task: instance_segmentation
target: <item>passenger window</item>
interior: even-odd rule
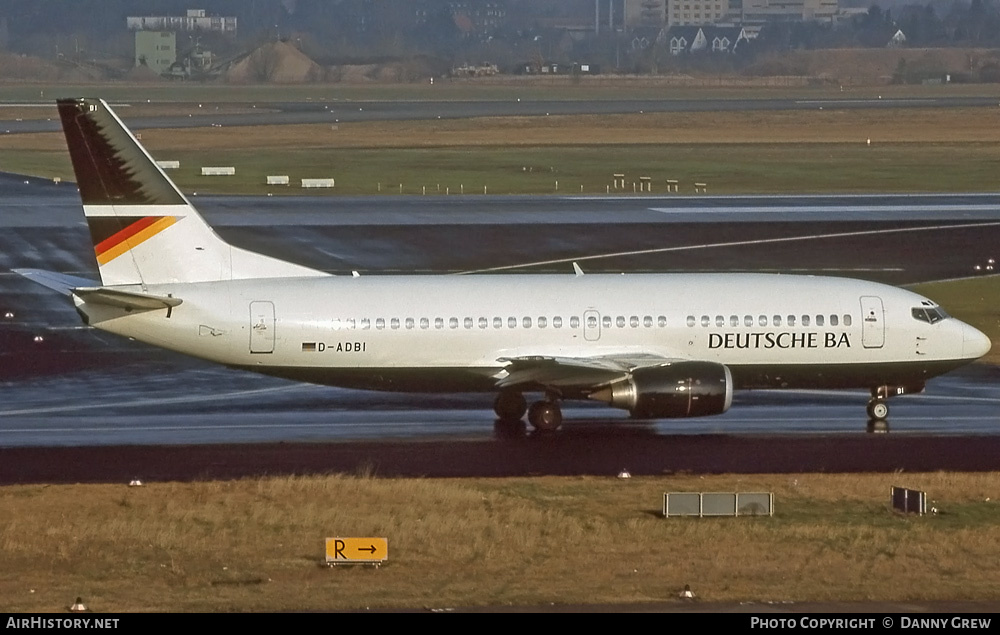
[[[658,326],[662,328],[667,326],[667,320],[666,316],[661,315],[659,316],[658,317]]]
[[[598,327],[598,321],[596,317],[591,315],[592,316],[587,316],[587,328],[594,329]]]
[[[530,317],[524,317],[522,321],[522,324],[524,328],[530,328],[532,324],[532,321]]]
[[[517,320],[516,317],[509,317],[508,320],[508,328],[512,328],[510,329],[516,328],[517,324]]]
[[[398,318],[391,318],[390,321],[390,328],[394,330],[399,329],[400,325],[400,319]]]
[[[843,325],[848,327],[852,325],[852,318],[850,314],[844,314],[843,317]]]
[[[773,326],[778,327],[780,327],[782,322],[782,318],[781,316],[777,314],[773,316],[772,321]]]
[[[474,325],[474,321],[472,317],[465,317],[463,322],[464,326],[464,328],[469,329],[473,328]]]
[[[788,315],[787,318],[787,325],[790,327],[794,327],[796,322],[796,316],[792,315]]]
[[[419,322],[421,330],[422,329],[428,329],[430,325],[429,319],[425,317],[421,317]]]
[[[717,315],[715,319],[716,326],[719,327],[724,327],[725,325],[725,320],[724,316],[720,315]]]
[[[405,319],[405,328],[408,330],[412,330],[414,327],[415,323],[414,318],[410,317],[409,317]]]
[[[543,316],[542,316],[537,319],[537,324],[539,328],[545,328],[547,325],[547,318]]]
[[[739,325],[739,316],[737,315],[731,315],[730,318],[730,326],[733,327],[738,327]]]
[[[480,329],[485,329],[488,327],[489,323],[488,319],[485,317],[479,317],[478,320],[478,325]]]
[[[377,318],[375,323],[377,331],[378,330],[383,330],[385,327],[385,322],[384,318]]]
[[[806,327],[810,326],[810,316],[808,315],[803,315],[801,319],[801,326]]]
[[[617,316],[616,321],[616,326],[619,328],[624,328],[626,324],[626,321],[624,316]]]
[[[439,329],[439,330],[444,328],[444,319],[441,317],[436,317],[435,320],[435,329]]]
[[[838,326],[839,322],[838,315],[834,314],[830,316],[830,326]]]
[[[602,326],[605,328],[610,328],[612,325],[612,320],[611,316],[603,316],[602,319]]]
[[[637,328],[639,325],[639,320],[638,316],[630,316],[629,323],[631,328]]]
[[[457,318],[456,317],[452,317],[450,318],[449,319],[449,328],[453,329],[457,329],[459,326],[459,322]]]
[[[503,319],[500,317],[494,317],[493,322],[493,328],[496,329],[501,329],[503,326]]]
[[[371,323],[369,318],[362,318],[361,321],[361,329],[364,330],[369,330],[371,326]]]
[[[346,325],[347,329],[351,330],[355,330],[356,328],[356,319],[354,318],[350,318],[346,320]]]
[[[579,328],[580,324],[580,321],[578,316],[571,316],[570,321],[570,328],[574,329]]]
[[[706,327],[710,326],[710,318],[708,315],[705,315],[701,316],[701,325],[702,327]]]
[[[694,327],[696,324],[696,319],[694,316],[690,315],[687,318],[686,322],[688,327]]]
[[[748,327],[752,327],[753,325],[753,317],[750,315],[745,315],[744,318],[744,326]]]
[[[817,315],[816,318],[816,326],[824,326],[824,316],[822,315]]]
[[[555,318],[554,316],[552,323],[553,327],[558,329],[562,327],[563,321],[561,317],[557,316]]]
[[[758,318],[758,322],[759,326],[763,327],[767,326],[767,316],[761,314]]]
[[[653,326],[653,320],[652,316],[647,315],[643,317],[643,326],[647,328],[649,328]]]

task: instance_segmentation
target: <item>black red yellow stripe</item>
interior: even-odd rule
[[[112,218],[106,219],[114,221],[114,228],[122,228],[107,236],[107,225],[98,221],[105,220],[100,218],[88,218],[91,233],[95,243],[95,252],[99,264],[103,265],[141,244],[177,222],[180,218],[173,216],[145,216],[126,218]]]

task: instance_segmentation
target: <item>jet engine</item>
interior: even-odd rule
[[[590,399],[606,402],[615,407],[627,409],[634,418],[676,418],[714,415],[726,412],[732,403],[733,387],[731,372],[725,365],[712,362],[688,361],[662,366],[636,369],[627,378],[615,382],[589,395]]]

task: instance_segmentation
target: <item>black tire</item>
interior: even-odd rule
[[[516,421],[522,419],[527,411],[527,402],[521,393],[512,391],[505,391],[499,393],[496,397],[494,403],[494,411],[498,418],[503,421]]]
[[[554,431],[560,427],[562,420],[561,409],[557,403],[549,401],[539,401],[532,404],[528,411],[528,420],[532,427],[539,431]]]

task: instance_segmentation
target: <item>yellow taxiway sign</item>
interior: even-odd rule
[[[343,564],[358,563],[367,564],[384,562],[387,558],[388,549],[387,538],[373,537],[336,537],[326,539],[326,563],[331,564]]]

